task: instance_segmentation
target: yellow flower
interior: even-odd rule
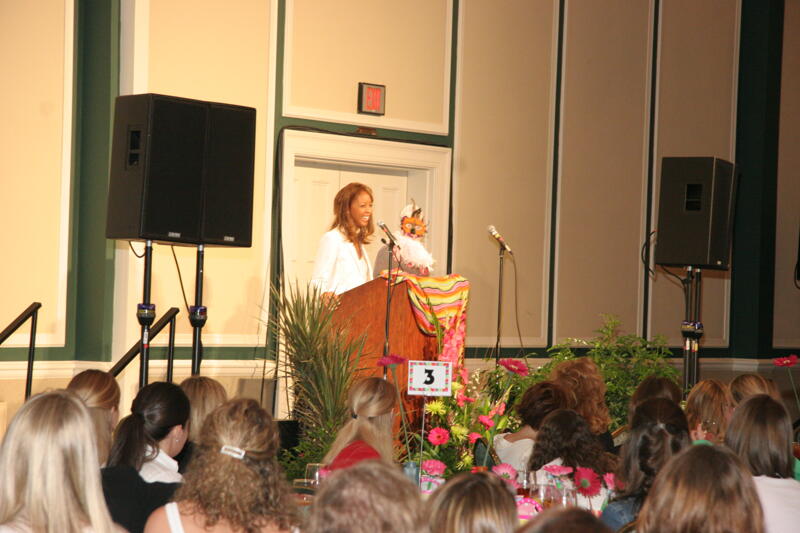
[[[464,388],[463,384],[459,382],[452,382],[451,385],[452,390],[453,394],[458,392]]]
[[[435,400],[426,404],[425,411],[429,414],[442,416],[446,414],[446,408],[443,401],[439,400]]]
[[[467,436],[468,432],[468,428],[461,425],[455,424],[450,429],[451,437],[455,440],[460,442],[464,440]]]
[[[473,458],[470,452],[465,451],[461,455],[457,463],[457,469],[462,470],[466,469],[471,468],[474,462]]]

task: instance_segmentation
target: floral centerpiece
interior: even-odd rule
[[[798,391],[795,383],[793,377],[791,368],[797,364],[798,360],[798,356],[795,354],[791,354],[785,357],[780,357],[773,359],[773,365],[786,368],[793,391],[795,398],[798,411],[800,411],[800,396],[798,396]]]

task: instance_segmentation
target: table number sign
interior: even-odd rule
[[[451,396],[452,372],[452,362],[434,361],[408,360],[408,381],[407,394],[412,395],[435,396]]]

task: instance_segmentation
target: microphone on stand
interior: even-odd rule
[[[496,229],[493,225],[488,225],[487,229],[489,233],[509,254],[514,255],[510,247],[500,233]]]
[[[400,246],[397,243],[392,233],[383,221],[378,221],[377,224],[380,229],[385,233],[391,243],[391,245],[396,247],[400,250]]]

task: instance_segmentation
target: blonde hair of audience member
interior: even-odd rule
[[[657,476],[637,520],[636,533],[684,533],[688,532],[721,533],[737,532],[764,533],[764,520],[762,508],[752,477],[742,462],[733,452],[722,446],[691,446],[669,461]]]
[[[440,487],[431,495],[425,507],[431,533],[512,533],[518,524],[517,510],[515,500],[505,481],[497,475],[487,472],[479,472],[474,474],[466,473],[456,476]]]
[[[343,449],[356,440],[362,440],[376,450],[384,461],[391,462],[393,459],[392,436],[393,410],[396,404],[397,392],[394,385],[388,381],[378,377],[372,377],[361,380],[352,385],[348,394],[348,404],[350,412],[350,416],[345,424],[339,431],[323,462],[330,463]]]
[[[765,378],[757,374],[751,373],[746,373],[737,376],[732,380],[729,386],[732,401],[734,406],[738,406],[749,397],[761,394],[766,394],[771,396],[776,400],[780,402],[782,401],[779,395],[777,395],[774,386]]]
[[[721,443],[724,439],[725,431],[732,412],[732,403],[729,390],[723,383],[715,379],[708,379],[698,382],[691,390],[686,401],[686,414],[692,440],[707,440],[714,443]]]
[[[427,532],[422,513],[422,506],[418,487],[407,478],[398,467],[376,460],[366,460],[345,469],[335,471],[325,479],[316,495],[304,533],[408,533]]]
[[[194,456],[184,476],[184,482],[175,495],[184,528],[188,531],[242,531],[246,533],[288,531],[295,523],[294,505],[284,474],[277,461],[280,443],[277,426],[271,415],[254,400],[242,398],[228,401],[208,415],[201,431]],[[148,521],[145,532],[170,531],[164,506],[154,512]],[[226,446],[244,451],[244,456],[238,459],[220,451]]]
[[[599,369],[593,360],[587,357],[578,357],[578,358],[561,362],[552,369],[549,379],[570,393],[572,403],[566,407],[574,410],[587,421],[592,433],[596,435],[606,432],[611,421],[609,411],[605,400],[606,386],[600,373]]]
[[[104,533],[120,530],[113,523],[107,510],[101,484],[96,444],[93,435],[93,422],[88,410],[80,399],[69,391],[57,390],[33,396],[21,407],[12,420],[0,448],[0,524],[10,526],[16,530],[52,533]]]
[[[182,381],[180,386],[189,399],[191,407],[190,411],[189,428],[189,434],[188,441],[195,442],[198,440],[202,425],[207,416],[218,407],[227,401],[227,394],[222,384],[212,378],[201,376],[192,376]]]
[[[107,461],[111,445],[113,431],[119,419],[120,388],[116,380],[110,373],[94,369],[90,369],[81,372],[73,377],[67,386],[67,390],[78,396],[88,408],[94,424],[95,434],[97,438],[98,456],[101,466]]]
[[[573,507],[561,509],[552,508],[539,515],[517,530],[517,533],[613,533],[610,529],[589,511]]]
[[[794,457],[792,449],[792,423],[787,410],[782,404],[764,393],[747,398],[734,412],[725,437],[725,444],[737,454],[745,463],[753,476],[764,476],[776,478],[794,478]]]

